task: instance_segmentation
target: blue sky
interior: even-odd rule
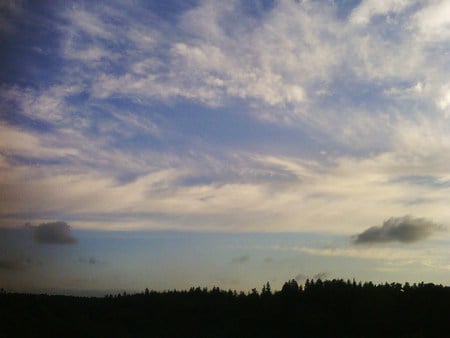
[[[0,283],[12,290],[89,290],[190,287],[196,284],[248,290],[269,280],[278,288],[285,279],[322,276],[363,280],[432,281],[449,285],[450,161],[450,3],[446,1],[264,1],[90,1],[4,1],[0,2],[1,75],[0,82],[0,226],[6,234],[0,254]],[[51,236],[41,241],[40,232],[49,230]]]

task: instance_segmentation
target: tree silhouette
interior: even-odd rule
[[[272,294],[271,289],[270,283],[268,282],[265,284],[264,284],[262,289],[261,296],[270,296]]]
[[[286,281],[280,291],[273,291],[269,283],[265,283],[260,295],[255,288],[248,293],[221,289],[217,287],[210,289],[197,287],[184,291],[157,292],[147,289],[137,294],[118,293],[115,297],[108,295],[103,298],[91,298],[20,294],[0,292],[0,337],[33,337],[37,336],[66,337],[304,337],[448,337],[448,319],[450,315],[450,287],[428,283],[410,284],[389,283],[379,284],[334,279],[330,280],[307,280],[303,288],[294,280]]]
[[[296,280],[294,279],[292,279],[288,281],[284,283],[284,284],[281,291],[282,293],[291,294],[296,294],[299,290],[299,286]]]

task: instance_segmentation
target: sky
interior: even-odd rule
[[[201,286],[248,290],[269,281],[275,290],[289,279],[325,278],[450,284],[450,90],[450,1],[446,0],[361,0],[244,0],[240,1],[190,0],[30,1],[0,0],[0,287],[13,291],[79,294],[99,294],[105,290],[182,289]]]

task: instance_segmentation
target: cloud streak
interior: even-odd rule
[[[340,258],[355,260],[365,260],[368,264],[373,265],[369,262],[378,262],[383,266],[398,267],[408,265],[419,267],[430,267],[434,269],[445,270],[449,269],[447,254],[447,247],[444,241],[442,245],[420,248],[412,246],[392,247],[381,246],[379,247],[366,245],[366,246],[353,245],[348,247],[328,247],[324,248],[309,246],[278,246],[272,247],[272,250],[279,251],[289,251],[307,254],[307,255],[330,258]]]
[[[410,216],[406,216],[402,217],[393,217],[383,222],[382,226],[374,226],[355,236],[353,240],[354,244],[374,244],[392,242],[411,243],[421,241],[426,239],[434,233],[443,228],[438,225],[430,221],[423,218],[414,218]]]
[[[100,229],[171,228],[224,230],[242,231],[240,224],[246,224],[245,230],[356,232],[360,224],[375,224],[383,214],[400,215],[409,213],[412,202],[424,201],[416,212],[446,224],[449,216],[441,212],[449,202],[448,186],[410,185],[396,177],[429,177],[431,182],[447,182],[449,177],[450,127],[444,118],[450,105],[447,48],[436,43],[436,37],[446,36],[448,19],[444,14],[433,24],[436,13],[447,13],[446,3],[396,0],[386,4],[366,0],[350,6],[347,2],[278,1],[256,13],[243,12],[242,2],[209,1],[180,6],[177,14],[169,19],[144,2],[135,1],[133,6],[114,1],[91,6],[55,6],[52,13],[58,20],[48,30],[57,30],[55,46],[35,41],[57,67],[45,70],[50,76],[0,87],[0,190],[5,191],[0,211],[1,224],[11,226],[25,222],[29,214],[56,214],[55,218],[70,219],[75,225]],[[34,9],[23,3],[31,20]],[[355,208],[366,211],[358,215],[349,212]],[[245,126],[243,134],[235,131],[238,125]],[[157,221],[149,220],[152,214],[159,214]],[[103,223],[94,215],[102,215]]]

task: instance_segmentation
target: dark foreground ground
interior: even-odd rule
[[[16,294],[4,292],[0,293],[0,338],[9,337],[409,337],[450,337],[450,288],[431,284],[408,285],[394,284],[373,285],[372,283],[358,284],[354,282],[340,280],[324,281],[308,281],[302,289],[294,280],[285,283],[281,291],[273,293],[267,284],[260,293],[255,289],[247,294],[221,290],[217,288],[210,289],[193,288],[188,291],[151,292],[147,290],[141,294],[127,295],[110,295],[100,298]]]

